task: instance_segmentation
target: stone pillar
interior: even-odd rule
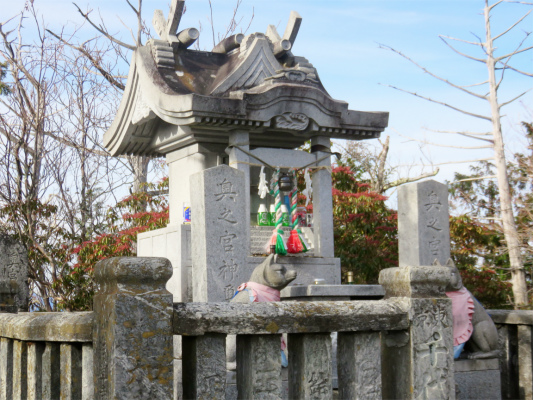
[[[186,400],[203,399],[222,399],[225,397],[226,383],[226,358],[225,347],[226,335],[222,334],[211,333],[200,336],[191,337],[183,336],[183,362],[182,366],[183,374],[183,398]]]
[[[445,267],[426,266],[410,267],[388,268],[380,272],[379,282],[385,289],[387,298],[398,298],[398,301],[407,301],[410,307],[411,324],[408,330],[382,333],[382,353],[383,399],[455,399],[453,352],[453,332],[451,300],[446,297],[445,290],[451,276],[449,268]]]
[[[28,351],[27,342],[18,340],[14,340],[13,353],[14,357],[13,362],[13,400],[25,400],[28,396],[27,378],[28,364]]]
[[[398,191],[398,227],[399,249],[399,266],[406,266],[433,265],[435,258],[444,266],[450,257],[450,245],[448,199],[448,190],[447,185],[431,180],[401,186]]]
[[[250,159],[248,155],[236,148],[231,148],[229,155],[229,166],[243,172],[244,174],[244,212],[249,222],[244,227],[245,235],[243,244],[246,251],[246,255],[250,255],[250,212],[251,214],[250,205],[250,164],[249,166]],[[238,146],[246,151],[250,152],[249,139],[249,132],[238,131],[230,133],[229,138],[229,146],[234,145]],[[257,159],[252,161],[257,162]]]
[[[518,349],[518,372],[519,370],[518,382],[519,386],[518,390],[521,399],[533,399],[533,361],[532,352],[533,348],[532,346],[533,342],[532,327],[531,325],[517,325]]]
[[[173,308],[172,295],[164,288],[172,272],[170,262],[162,258],[144,258],[124,257],[107,259],[99,262],[95,268],[95,280],[101,290],[94,296],[94,306],[95,328],[93,333],[95,390],[95,399],[173,399],[173,333],[172,328]]]
[[[339,332],[337,342],[337,354],[339,399],[358,399],[377,400],[382,398],[381,383],[381,353],[380,332]]]
[[[45,348],[45,344],[42,342],[27,342],[28,350],[28,357],[27,361],[28,369],[27,395],[28,400],[40,400],[44,398],[42,391],[42,385],[43,355]]]
[[[289,363],[289,398],[297,400],[314,399],[329,399],[333,398],[332,385],[332,348],[331,337],[329,333],[317,333],[313,334],[288,334]]]
[[[11,339],[1,337],[0,342],[0,399],[8,399],[12,398],[13,388],[13,347],[14,341]]]
[[[329,169],[318,169],[313,172],[312,177],[313,199],[313,219],[315,242],[315,256],[320,257],[334,257],[333,225],[332,184],[331,173]],[[319,159],[329,154],[330,150],[330,138],[323,136],[311,137],[311,152]],[[331,167],[331,158],[327,157],[326,159],[316,164],[320,167]]]
[[[246,268],[246,243],[249,243],[249,217],[246,213],[245,199],[248,198],[245,183],[245,177],[243,172],[225,165],[214,167],[191,176],[191,194],[192,206],[196,210],[191,225],[192,267],[192,289],[194,302],[219,302],[231,299],[237,286],[249,279],[249,273]]]
[[[237,335],[237,378],[238,398],[243,400],[250,399],[277,399],[282,398],[281,357],[280,349],[281,339],[281,335]]]
[[[53,342],[47,342],[42,356],[42,400],[53,400],[60,397],[60,344]]]
[[[60,343],[60,365],[61,373],[60,375],[61,399],[70,400],[82,399],[82,348],[81,344],[75,343]]]
[[[167,154],[166,159],[169,169],[169,226],[183,224],[183,205],[191,206],[189,179],[192,174],[196,173],[215,166],[218,164],[218,154],[214,149],[196,144],[183,149]],[[195,211],[191,209],[193,216]]]

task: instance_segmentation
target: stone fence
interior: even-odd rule
[[[93,312],[73,312],[71,313],[34,313],[0,314],[0,399],[6,399],[89,399],[93,399]]]
[[[498,328],[500,344],[502,352],[500,358],[501,381],[502,389],[502,399],[529,399],[533,398],[533,368],[532,347],[533,311],[501,310],[487,310]]]
[[[388,295],[380,301],[318,302],[282,302],[247,304],[219,303],[172,303],[172,296],[164,287],[171,274],[170,262],[160,258],[117,258],[100,262],[94,271],[100,290],[95,297],[93,312],[73,313],[38,313],[0,314],[0,399],[170,399],[183,396],[174,392],[173,338],[179,334],[182,338],[183,395],[185,399],[226,399],[226,334],[237,334],[237,387],[240,398],[255,398],[332,399],[332,349],[330,332],[339,332],[337,342],[337,363],[339,398],[349,399],[356,398],[453,399],[455,395],[452,350],[451,304],[444,294],[444,288],[449,278],[449,270],[444,267],[399,267],[383,271],[380,280]],[[288,394],[282,394],[280,344],[282,334],[286,334],[289,352]],[[500,312],[492,312],[496,322],[505,324],[507,330],[523,330],[524,320],[510,320]],[[518,342],[520,359],[531,362],[531,342]],[[531,340],[531,323],[526,330]]]

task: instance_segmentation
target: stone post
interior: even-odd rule
[[[435,258],[444,266],[450,257],[450,246],[448,200],[448,190],[447,185],[431,180],[401,186],[398,191],[398,226],[399,248],[399,266],[406,266],[433,265]]]
[[[411,266],[386,269],[380,272],[379,282],[385,289],[387,298],[395,298],[399,301],[407,301],[410,308],[410,328],[404,331],[392,331],[382,334],[382,355],[383,399],[455,399],[453,353],[453,331],[451,301],[445,294],[445,289],[451,277],[450,269],[446,267],[426,266],[409,267]]]
[[[170,262],[163,258],[143,258],[126,257],[108,259],[99,262],[95,268],[95,281],[101,288],[94,298],[95,329],[93,334],[95,399],[173,399],[173,334],[172,330],[173,302],[172,294],[165,289],[165,285],[172,273]]]
[[[187,337],[183,336],[183,400],[206,399],[221,399],[225,397],[226,385],[226,357],[225,348],[226,334],[209,333],[204,335]]]
[[[288,334],[289,363],[289,398],[297,400],[314,399],[329,399],[333,398],[332,387],[332,345],[330,333],[314,333],[312,334]]]
[[[231,299],[237,286],[249,279],[249,271],[246,267],[246,258],[248,254],[246,247],[249,242],[249,216],[246,212],[246,200],[249,196],[245,184],[245,176],[243,172],[225,165],[217,166],[191,176],[191,203],[195,213],[191,225],[192,283],[193,302],[219,302]]]
[[[234,168],[244,173],[244,212],[248,219],[250,218],[250,166],[248,163],[250,162],[249,156],[236,148],[231,148],[229,155],[229,165]],[[238,146],[246,151],[250,151],[249,141],[250,141],[248,132],[240,131],[231,132],[229,136],[229,145],[234,145]],[[243,228],[245,233],[244,238],[244,247],[247,256],[250,255],[250,221]]]
[[[186,205],[190,206],[190,197],[189,178],[193,174],[217,165],[218,159],[216,148],[204,145],[192,145],[185,148],[167,154],[166,159],[169,170],[169,222],[168,226],[179,225],[183,224],[183,206]],[[193,216],[195,211],[191,209]]]
[[[0,312],[6,312],[15,313],[19,311],[27,311],[28,307],[29,292],[28,277],[28,261],[26,249],[21,243],[5,235],[0,235]]]
[[[334,257],[333,226],[332,185],[331,172],[327,169],[319,169],[314,171],[312,177],[313,199],[313,219],[315,242],[315,255],[319,257]],[[330,138],[325,136],[311,137],[311,152],[319,159],[329,154],[330,150]],[[328,157],[317,164],[317,166],[327,168],[331,167],[331,159]]]

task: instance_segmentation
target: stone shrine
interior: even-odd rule
[[[134,52],[125,91],[114,122],[103,138],[105,146],[113,156],[124,155],[165,156],[169,167],[170,221],[166,228],[141,234],[138,238],[138,256],[166,257],[171,261],[174,273],[167,287],[173,293],[175,301],[205,301],[206,297],[192,289],[193,269],[204,268],[197,252],[191,259],[191,241],[202,240],[212,258],[222,243],[224,230],[216,234],[207,232],[214,226],[206,226],[206,232],[194,232],[197,226],[184,224],[182,209],[192,207],[192,222],[197,217],[205,222],[208,214],[216,211],[195,209],[196,188],[215,190],[198,184],[199,180],[209,181],[208,176],[193,177],[199,173],[224,164],[242,173],[243,191],[239,249],[242,254],[243,276],[247,276],[263,258],[253,256],[250,242],[262,232],[252,225],[260,202],[257,187],[260,167],[267,164],[283,171],[308,166],[312,168],[313,210],[313,228],[304,228],[304,233],[312,244],[312,251],[303,256],[285,258],[285,262],[298,271],[298,284],[309,285],[318,277],[328,284],[340,284],[340,260],[334,257],[331,182],[331,139],[358,140],[377,138],[388,124],[388,113],[349,110],[348,103],[331,98],[323,86],[316,70],[307,58],[294,55],[293,49],[302,19],[297,12],[291,12],[288,24],[283,34],[279,34],[274,25],[269,25],[266,33],[237,34],[225,39],[210,51],[199,51],[188,49],[200,34],[193,27],[177,32],[185,2],[174,0],[166,22],[161,11],[155,11],[153,23],[161,39],[152,39]],[[226,260],[221,253],[216,268],[225,266],[225,278],[236,272],[231,260]],[[216,299],[232,297],[225,284],[217,288]],[[311,141],[311,153],[294,149],[306,142]],[[214,202],[208,202],[205,207],[213,207],[221,213]]]

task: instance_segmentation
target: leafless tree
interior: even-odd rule
[[[438,174],[440,168],[435,168],[430,172],[424,173],[420,173],[415,176],[408,176],[393,178],[397,168],[389,165],[388,159],[390,144],[390,137],[387,135],[383,141],[378,139],[380,147],[372,147],[364,142],[360,141],[350,141],[340,148],[344,159],[361,169],[370,182],[371,190],[381,194],[385,194],[389,190],[405,184],[418,181]]]
[[[103,206],[116,189],[125,183],[124,177],[128,175],[124,160],[111,158],[101,146],[101,136],[112,120],[120,92],[114,89],[109,81],[94,72],[90,60],[50,35],[44,28],[32,4],[28,3],[27,8],[18,16],[0,24],[0,62],[4,65],[0,98],[0,207],[3,211],[0,228],[22,239],[30,251],[30,277],[33,291],[38,295],[33,299],[36,307],[52,311],[55,301],[68,295],[55,283],[71,271],[69,261],[58,256],[57,250],[89,239],[100,230],[104,210]],[[103,57],[114,49],[95,41],[84,44],[94,57]],[[25,24],[35,28],[37,34],[28,39]]]
[[[513,212],[513,205],[506,160],[505,156],[501,122],[501,109],[519,99],[530,90],[527,90],[503,102],[499,100],[498,95],[505,76],[510,73],[517,73],[527,77],[533,77],[533,73],[519,69],[511,64],[517,55],[532,50],[530,32],[525,32],[523,38],[513,49],[500,55],[497,51],[496,42],[517,27],[531,13],[531,9],[498,35],[491,32],[491,19],[494,9],[503,3],[518,3],[524,5],[533,5],[527,2],[499,0],[490,4],[488,0],[484,0],[483,14],[485,31],[484,39],[477,37],[475,41],[466,40],[447,36],[440,36],[441,40],[454,52],[470,60],[485,64],[488,74],[488,80],[468,86],[458,85],[432,72],[401,52],[389,46],[381,45],[381,47],[392,51],[410,62],[425,73],[461,92],[483,101],[489,106],[489,113],[481,114],[411,91],[391,86],[393,88],[464,114],[490,123],[492,128],[490,132],[453,132],[453,133],[481,141],[486,144],[493,149],[500,197],[502,228],[510,258],[511,278],[515,304],[519,306],[528,304],[526,279],[518,235]],[[460,50],[450,43],[452,41],[476,47],[482,50],[483,57],[474,56]],[[486,145],[477,148],[487,148]]]

